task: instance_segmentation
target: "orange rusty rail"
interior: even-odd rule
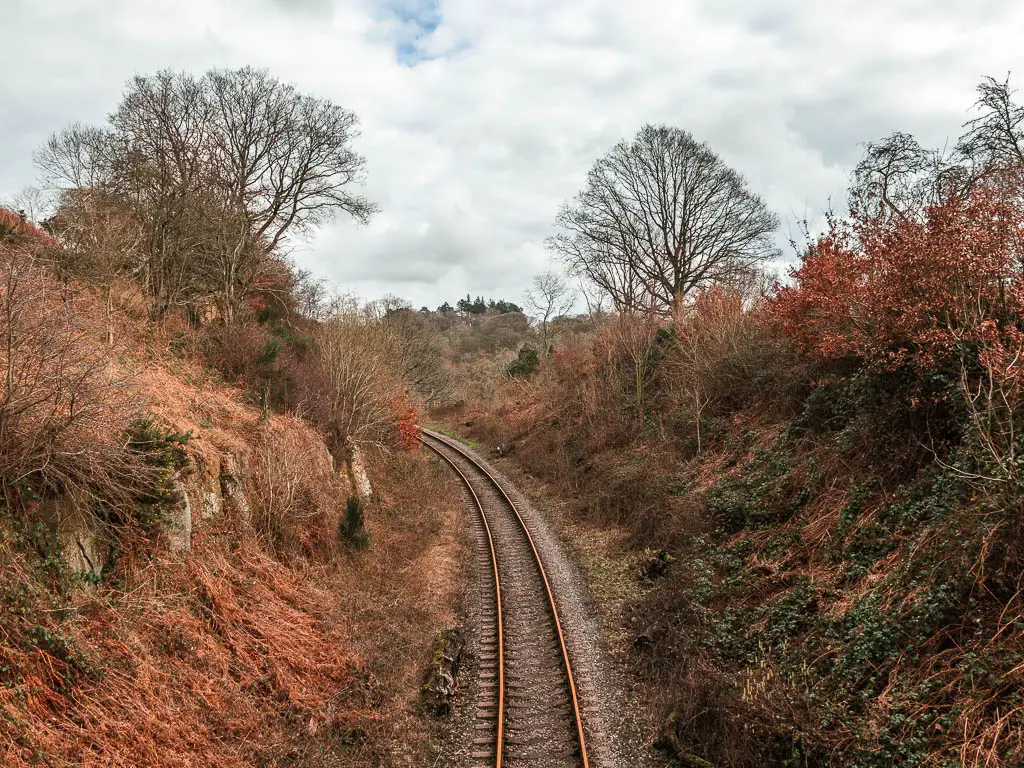
[[[501,591],[496,554],[491,530],[486,518],[483,505],[465,474],[448,456],[434,448],[421,437],[421,442],[446,461],[460,477],[471,495],[478,510],[487,536],[495,582],[496,616],[496,632],[498,644],[498,673],[497,726],[495,757],[496,768],[501,768],[502,764],[505,692],[504,679],[504,647]]]

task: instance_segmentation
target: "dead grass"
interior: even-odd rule
[[[417,766],[432,765],[438,726],[417,712],[421,674],[429,661],[432,640],[441,630],[458,625],[455,607],[469,547],[461,516],[461,494],[447,471],[419,452],[412,454],[395,454],[384,462],[378,457],[373,464],[381,501],[370,509],[366,519],[371,538],[368,553],[347,555],[361,567],[345,574],[344,583],[338,585],[339,610],[358,619],[360,631],[348,638],[353,648],[366,655],[367,703],[381,714],[368,730],[368,741],[355,753],[352,765]]]
[[[2,548],[4,602],[26,606],[22,620],[0,620],[0,677],[11,685],[0,688],[0,763],[16,767],[36,764],[42,755],[53,765],[112,766],[239,766],[260,765],[421,766],[432,752],[436,729],[416,711],[420,673],[429,659],[432,636],[452,624],[465,542],[460,539],[459,496],[445,475],[418,456],[401,454],[375,466],[383,501],[367,515],[372,541],[368,552],[339,554],[333,562],[313,566],[304,559],[281,562],[244,520],[232,515],[196,534],[193,553],[182,562],[152,551],[124,552],[111,585],[76,593],[55,612],[48,591],[36,588],[27,605],[18,596],[20,583],[38,584],[30,555],[20,554],[8,536]],[[31,641],[38,627],[57,640],[23,650],[19,640]]]
[[[335,696],[357,673],[363,660],[350,649],[323,573],[290,569],[267,554],[252,536],[239,535],[238,526],[229,524],[198,536],[193,556],[184,562],[126,552],[118,572],[119,587],[78,594],[67,608],[67,620],[30,611],[22,623],[44,621],[50,636],[62,638],[47,648],[45,642],[20,658],[6,659],[21,670],[22,683],[0,691],[0,710],[12,727],[0,746],[5,766],[35,765],[41,755],[56,765],[246,766],[287,754],[303,734],[338,737],[354,717]],[[54,653],[56,647],[74,648],[73,654]]]
[[[140,327],[129,293],[115,299],[115,345],[105,353],[128,378],[143,408],[171,430],[193,434],[187,448],[193,463],[184,478],[196,523],[191,554],[171,557],[160,542],[121,547],[116,564],[99,586],[71,586],[58,559],[43,560],[48,545],[0,514],[0,765],[151,766],[158,768],[209,766],[422,766],[433,752],[438,730],[415,710],[420,675],[437,632],[452,625],[465,543],[461,538],[460,495],[445,475],[417,454],[397,454],[375,462],[371,472],[381,498],[366,511],[371,543],[367,552],[349,552],[337,541],[336,524],[350,489],[332,471],[332,460],[318,434],[302,419],[263,413],[182,346],[171,348],[185,330],[171,317],[163,327]],[[202,519],[204,483],[218,484],[229,457],[233,460],[250,509],[228,505],[215,520]],[[87,313],[100,310],[97,297],[83,290],[78,309]]]

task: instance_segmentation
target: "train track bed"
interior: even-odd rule
[[[580,574],[545,521],[509,481],[467,447],[435,432],[425,431],[423,443],[446,459],[467,486],[465,492],[474,545],[474,582],[467,595],[471,659],[462,688],[472,711],[470,744],[450,766],[496,766],[498,719],[502,724],[501,766],[546,768],[641,765],[633,757],[640,745],[622,745],[617,727],[606,727],[621,720],[623,700],[614,676],[608,673],[600,626],[590,608]],[[501,585],[502,634],[498,636],[494,568],[490,558],[491,541],[497,554],[497,578]],[[572,684],[564,667],[558,625],[571,668]],[[545,601],[550,592],[558,611],[557,620]],[[535,551],[543,564],[544,576],[536,566]],[[476,505],[477,498],[485,513],[482,520]],[[573,692],[578,704],[579,720],[573,707]],[[582,731],[587,763],[579,743]]]

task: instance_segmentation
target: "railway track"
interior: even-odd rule
[[[482,609],[483,621],[480,638],[478,695],[471,765],[516,768],[589,768],[585,734],[576,686],[562,628],[547,575],[529,529],[512,499],[496,478],[457,443],[440,434],[425,429],[421,438],[424,445],[444,459],[463,481],[470,501],[478,512],[474,545],[482,572],[490,582],[485,590],[493,599]]]

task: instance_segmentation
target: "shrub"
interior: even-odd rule
[[[313,421],[326,433],[328,444],[335,458],[348,457],[354,444],[367,444],[385,447],[391,442],[397,419],[394,403],[405,398],[404,379],[397,354],[397,338],[392,330],[364,312],[348,307],[340,307],[318,328],[315,337],[316,359],[309,378],[304,383]]]
[[[671,341],[664,356],[664,387],[667,393],[666,408],[677,432],[684,438],[693,437],[694,449],[699,453],[706,442],[706,430],[721,416],[758,404],[784,413],[792,408],[806,375],[787,339],[765,323],[758,301],[748,309],[748,301],[740,291],[720,286],[712,286],[697,293],[693,301],[677,309]]]
[[[1024,312],[1024,287],[1011,278],[1017,273],[1018,244],[1024,241],[1024,213],[994,185],[982,184],[966,195],[925,207],[920,217],[879,217],[855,211],[848,221],[833,220],[827,233],[810,245],[794,275],[795,285],[780,288],[768,306],[780,329],[795,342],[800,352],[821,362],[855,358],[876,369],[893,370],[908,362],[920,372],[936,371],[948,360],[973,356],[992,372],[1016,378],[1020,372],[1009,363],[1024,345],[1024,336],[1012,321]]]
[[[300,378],[305,353],[309,343],[308,338],[288,332],[283,325],[275,324],[264,326],[245,324],[212,327],[206,331],[206,357],[229,381],[236,382],[249,390],[254,400],[266,409],[294,407],[302,398],[297,382]]]
[[[75,312],[75,289],[58,286],[36,256],[25,248],[0,245],[0,362],[0,498],[7,508],[25,513],[40,500],[62,496],[73,498],[81,509],[94,510],[98,507],[131,507],[139,487],[146,486],[153,472],[118,439],[140,406],[127,381],[111,366],[109,352],[96,341],[103,333]]]
[[[179,491],[175,488],[175,478],[178,471],[188,466],[190,460],[184,448],[192,436],[188,433],[179,433],[163,428],[150,417],[139,417],[132,421],[125,430],[127,450],[142,465],[151,469],[146,482],[137,489],[129,517],[124,510],[112,507],[110,511],[111,519],[124,524],[128,523],[137,525],[145,532],[150,532],[164,522],[167,508],[181,502]]]
[[[537,349],[528,344],[524,344],[519,350],[516,359],[506,367],[506,374],[511,378],[528,378],[534,374],[540,364],[540,357]]]
[[[356,496],[351,496],[347,499],[345,517],[338,522],[338,533],[340,539],[358,551],[362,551],[369,546],[370,536],[364,526],[364,507],[362,501]]]
[[[392,405],[396,415],[396,427],[399,445],[403,450],[410,451],[416,450],[419,446],[419,439],[422,431],[418,424],[420,416],[418,409],[410,403],[407,397],[398,397]]]
[[[251,520],[264,547],[281,559],[300,555],[310,559],[327,559],[334,553],[336,544],[333,532],[336,504],[333,500],[335,492],[340,494],[340,487],[329,465],[313,460],[317,450],[315,434],[308,430],[293,428],[284,429],[272,422],[263,422],[253,440],[254,450],[251,461]]]

